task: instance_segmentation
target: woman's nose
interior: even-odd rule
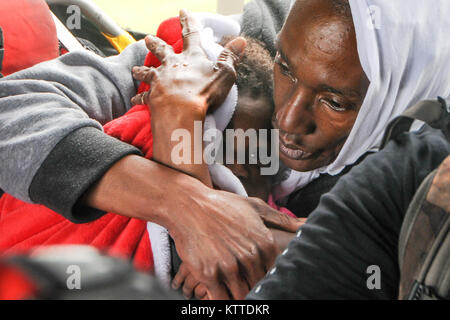
[[[305,135],[314,133],[316,129],[313,108],[313,100],[312,94],[308,93],[307,90],[298,89],[288,98],[277,112],[276,110],[275,116],[278,128],[286,133],[293,134],[298,134]]]

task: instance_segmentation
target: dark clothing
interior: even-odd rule
[[[247,298],[254,299],[396,299],[398,295],[399,273],[397,249],[398,238],[404,215],[415,192],[425,177],[440,165],[450,153],[450,145],[441,132],[427,127],[419,133],[404,133],[388,144],[384,150],[372,155],[341,178],[332,190],[321,198],[319,206],[310,216],[306,224],[300,228],[298,235],[289,245],[287,250],[277,260],[274,270],[253,289]],[[369,277],[374,273],[367,268],[374,265],[381,271],[381,288],[370,290],[367,285]]]
[[[318,206],[321,196],[327,193],[331,190],[341,177],[348,173],[352,168],[362,162],[370,153],[369,151],[359,159],[355,164],[348,166],[338,174],[334,176],[324,173],[304,187],[294,192],[288,197],[288,201],[286,207],[298,217],[305,218]]]

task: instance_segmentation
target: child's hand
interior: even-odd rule
[[[182,285],[183,296],[187,299],[191,299],[193,296],[199,300],[210,300],[210,296],[205,285],[195,279],[193,276],[185,266],[184,264],[181,264],[180,268],[178,272],[175,276],[172,282],[172,288],[176,290]]]

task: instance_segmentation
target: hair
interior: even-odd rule
[[[241,59],[236,68],[237,77],[236,84],[240,93],[250,93],[251,97],[267,96],[272,102],[273,96],[273,59],[263,43],[258,40],[248,37],[244,37],[248,43]],[[237,37],[231,36],[225,36],[220,43],[223,46]]]
[[[332,7],[334,11],[337,15],[349,20],[352,20],[352,17],[351,8],[348,0],[329,0],[331,3]]]
[[[343,19],[353,23],[351,8],[348,0],[325,0],[330,6],[331,8],[333,13],[337,16],[343,18]],[[297,7],[296,8],[301,10],[302,3],[303,3],[308,0],[298,0],[294,3],[293,7]],[[317,0],[312,0],[315,1]]]

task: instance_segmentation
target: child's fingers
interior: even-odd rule
[[[194,293],[194,289],[201,283],[195,279],[192,275],[193,274],[189,274],[185,279],[183,286],[183,289],[182,289],[184,297],[187,299],[191,299]]]
[[[186,268],[184,264],[182,263],[179,269],[179,270],[172,281],[172,288],[176,290],[181,287],[181,286],[184,282],[186,278],[190,273],[190,271]]]
[[[206,287],[203,283],[199,283],[195,288],[194,290],[194,294],[197,300],[210,300],[210,295],[209,297],[208,291]]]

